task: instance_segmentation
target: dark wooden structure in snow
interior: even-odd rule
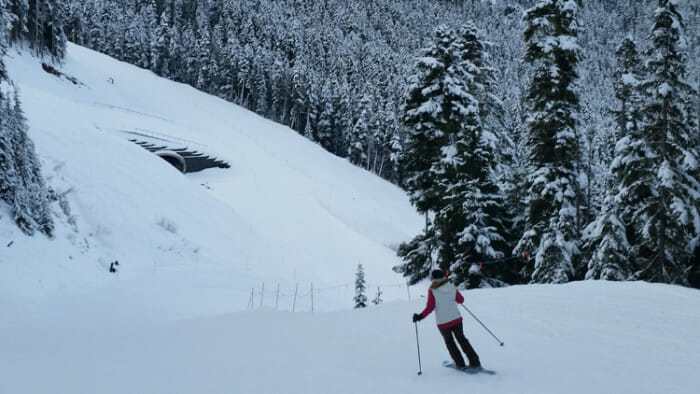
[[[210,168],[230,168],[230,164],[218,159],[192,149],[188,149],[187,147],[175,148],[135,139],[130,139],[130,141],[157,155],[165,160],[182,173],[190,173],[199,171]]]

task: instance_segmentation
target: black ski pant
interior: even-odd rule
[[[463,333],[463,326],[462,321],[453,326],[445,328],[438,328],[443,337],[449,353],[457,367],[464,367],[465,363],[461,353],[455,342],[455,338],[466,355],[469,361],[470,366],[479,366],[480,362],[479,357]]]

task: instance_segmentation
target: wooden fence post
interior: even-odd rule
[[[294,295],[293,308],[293,312],[295,312],[295,308],[297,296],[298,290],[298,284],[297,282]]]
[[[275,306],[276,310],[278,310],[279,294],[280,288],[280,284],[278,283],[276,294],[276,302]]]
[[[264,281],[262,284],[262,288],[260,300],[260,307],[264,306],[263,305],[263,300],[265,288]]]

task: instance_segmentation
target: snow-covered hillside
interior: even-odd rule
[[[245,309],[253,287],[257,305],[263,282],[266,286],[266,305],[274,304],[278,282],[280,286],[280,308],[292,309],[294,287],[300,283],[298,310],[310,309],[311,281],[315,289],[315,308],[323,310],[351,307],[353,289],[323,290],[353,281],[358,262],[364,265],[368,283],[397,285],[403,280],[390,270],[399,261],[392,249],[418,232],[423,224],[400,189],[328,153],[292,131],[224,101],[89,50],[71,44],[60,71],[79,80],[79,85],[44,71],[38,59],[12,50],[5,59],[11,77],[20,88],[22,104],[48,181],[59,193],[67,192],[77,224],[77,232],[64,219],[54,240],[24,237],[5,216],[0,221],[0,293],[3,299],[22,297],[43,302],[54,294],[69,295],[79,298],[136,299],[148,310],[171,311],[175,317]],[[152,136],[159,143],[187,146],[231,163],[230,169],[212,169],[183,176],[166,162],[128,140],[136,133]],[[385,299],[408,297],[404,286],[383,288]],[[117,276],[108,273],[109,264],[116,259],[120,264]],[[114,291],[105,297],[104,288]]]

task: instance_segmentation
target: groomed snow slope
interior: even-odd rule
[[[409,315],[423,307],[422,300],[396,302],[362,310],[320,313],[293,313],[262,310],[172,322],[146,324],[133,320],[107,325],[86,326],[78,322],[57,328],[51,322],[0,329],[0,393],[50,393],[54,394],[201,393],[337,394],[374,393],[414,394],[463,392],[489,394],[503,393],[566,394],[614,393],[619,394],[697,394],[697,374],[700,363],[700,298],[698,290],[662,285],[587,281],[560,286],[519,286],[503,289],[475,290],[465,292],[467,306],[506,343],[501,348],[473,319],[465,315],[465,330],[485,365],[497,371],[497,375],[468,375],[440,366],[448,356],[431,316],[419,324],[423,374],[418,376],[415,331]]]
[[[399,262],[392,248],[419,232],[423,223],[399,188],[328,153],[290,129],[273,123],[237,106],[82,47],[70,45],[60,71],[80,81],[79,85],[43,71],[39,59],[12,50],[5,59],[12,79],[17,83],[32,136],[49,182],[59,193],[67,192],[73,214],[77,219],[77,233],[61,218],[55,240],[23,236],[9,220],[8,215],[0,214],[0,299],[18,298],[44,304],[54,296],[81,298],[105,298],[94,307],[128,299],[142,303],[139,313],[148,316],[155,311],[181,317],[241,310],[247,307],[252,287],[256,289],[256,305],[264,282],[267,305],[274,301],[277,283],[281,287],[280,304],[291,310],[295,286],[299,282],[299,310],[310,309],[310,288],[323,289],[354,281],[357,263],[363,263],[369,283],[399,285],[403,280],[390,269]],[[194,149],[229,162],[231,169],[214,169],[183,176],[164,161],[129,141],[134,132],[156,137],[153,142]],[[333,310],[352,306],[352,289],[340,285],[336,291],[324,291],[314,299],[316,310]],[[405,286],[384,288],[384,299],[406,298]],[[108,274],[109,263],[117,259],[120,263],[118,275]],[[21,313],[34,314],[31,308]]]

